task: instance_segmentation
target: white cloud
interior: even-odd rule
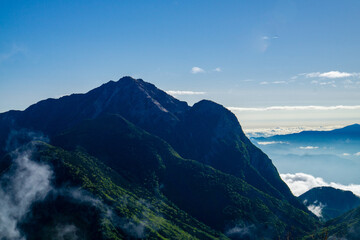
[[[360,152],[358,152],[353,155],[357,156],[360,156]]]
[[[318,149],[320,147],[314,146],[301,146],[298,148],[306,150]]]
[[[354,105],[350,106],[346,105],[326,106],[320,106],[311,105],[307,106],[275,106],[265,107],[253,108],[233,107],[227,107],[229,110],[234,111],[264,111],[279,110],[292,111],[297,110],[295,111],[302,110],[356,110],[360,109],[360,105]]]
[[[205,70],[199,67],[194,67],[191,69],[191,73],[195,74],[200,73],[204,73],[205,71]]]
[[[292,192],[295,196],[298,196],[306,192],[312,188],[316,187],[325,186],[329,186],[338,189],[352,191],[355,195],[360,196],[360,185],[353,184],[345,185],[338,183],[333,182],[327,183],[329,182],[324,181],[324,179],[319,177],[315,177],[309,174],[301,173],[296,173],[294,174],[289,173],[285,174],[280,174],[281,177],[284,182],[288,185]]]
[[[280,37],[278,36],[271,36],[273,37],[267,36],[263,36],[262,39],[265,40],[277,39]]]
[[[222,69],[219,67],[216,68],[212,71],[218,72],[222,72]]]
[[[336,129],[345,127],[347,125],[332,125],[330,126],[324,126],[314,127],[306,126],[286,127],[265,128],[256,128],[246,129],[245,127],[244,131],[248,137],[269,137],[275,135],[281,135],[294,133],[298,133],[302,131],[328,131]]]
[[[275,81],[271,83],[275,84],[285,84],[287,82],[285,81]]]
[[[190,91],[180,91],[174,90],[165,91],[168,93],[168,94],[173,95],[201,95],[206,94],[206,92]]]
[[[263,81],[259,83],[260,85],[275,84],[284,84],[288,82],[284,81],[275,81],[271,82]]]
[[[346,156],[350,156],[350,154],[348,153],[344,153],[341,155]]]
[[[279,144],[290,144],[288,142],[278,141],[266,141],[262,142],[256,142],[260,145],[264,145]]]
[[[360,74],[356,73],[352,73],[336,71],[328,71],[330,72],[326,72],[320,73],[322,72],[317,72],[309,73],[305,74],[306,77],[311,78],[317,77],[324,78],[331,78],[329,79],[341,78],[357,76]]]

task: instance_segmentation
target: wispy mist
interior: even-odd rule
[[[32,141],[36,141],[49,142],[49,141],[48,137],[43,134],[39,132],[30,131],[27,129],[21,129],[17,130],[13,130],[9,133],[4,150],[7,152],[11,152],[28,143]]]
[[[52,172],[49,166],[35,162],[30,159],[31,154],[31,150],[28,149],[24,151],[14,153],[14,161],[9,171],[1,177],[0,182],[1,186],[0,191],[0,239],[7,239],[11,240],[20,239],[24,239],[18,227],[19,223],[28,212],[31,206],[34,202],[43,200],[51,189],[51,182]]]
[[[323,208],[327,206],[321,203],[322,202],[315,201],[314,203],[308,206],[307,205],[308,210],[315,214],[317,217],[321,218],[323,217],[322,212]]]
[[[273,230],[275,230],[269,226],[265,224],[260,224],[256,225],[254,224],[238,223],[237,225],[225,231],[225,235],[232,239],[237,240],[252,240],[265,239],[263,240],[277,239],[278,237]]]

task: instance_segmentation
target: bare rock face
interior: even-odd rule
[[[0,122],[4,122],[3,127],[6,133],[5,125],[11,124],[13,128],[25,128],[40,131],[50,135],[56,134],[75,125],[85,119],[93,119],[106,113],[119,114],[146,130],[150,128],[160,135],[164,132],[169,131],[168,126],[174,126],[179,120],[179,116],[189,108],[186,102],[180,101],[167,94],[163,91],[156,88],[153,84],[147,83],[140,79],[134,79],[130,77],[123,77],[117,82],[111,81],[85,94],[74,94],[57,99],[49,99],[41,101],[31,106],[24,111],[8,112],[0,115]],[[162,126],[155,130],[153,126]]]

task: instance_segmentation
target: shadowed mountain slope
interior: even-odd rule
[[[4,150],[11,129],[26,129],[34,131],[39,131],[50,137],[72,127],[86,119],[93,119],[108,113],[119,114],[131,122],[153,134],[159,136],[171,144],[174,149],[182,156],[208,164],[224,172],[232,174],[243,179],[259,189],[279,199],[285,198],[295,206],[306,211],[292,195],[285,183],[281,180],[277,171],[269,158],[246,138],[234,114],[222,106],[210,101],[202,101],[191,107],[158,89],[153,85],[142,80],[125,77],[116,82],[111,81],[85,94],[75,94],[57,99],[47,99],[31,106],[24,111],[13,111],[0,114],[0,148]]]
[[[319,206],[321,209],[321,218],[326,221],[337,217],[355,208],[360,206],[360,198],[352,193],[351,191],[346,191],[329,187],[317,187],[311,189],[298,197],[306,206]]]
[[[315,218],[311,215],[290,205],[286,200],[280,200],[263,193],[237,177],[223,173],[215,169],[192,160],[184,160],[165,142],[161,139],[143,131],[116,114],[103,117],[82,123],[77,127],[54,138],[53,144],[57,145],[69,150],[84,149],[112,168],[131,182],[137,183],[155,194],[162,194],[182,209],[216,230],[224,232],[229,228],[245,223],[256,226],[256,235],[263,237],[262,232],[266,229],[267,233],[275,238],[285,236],[288,231],[297,236],[311,231],[316,224]]]
[[[51,180],[51,190],[43,200],[35,201],[27,211],[26,215],[20,219],[17,227],[26,239],[171,239],[227,239],[224,235],[203,224],[165,198],[148,190],[129,180],[110,168],[98,159],[80,150],[71,152],[40,142],[32,143],[19,149],[13,154],[5,156],[9,158],[16,157],[19,152],[32,153],[28,157],[32,161],[45,166],[49,166],[52,173]],[[12,168],[12,164],[8,169],[0,172],[7,175]],[[6,215],[1,218],[0,222],[5,225]],[[8,239],[3,234],[0,230],[1,239]],[[0,209],[2,213],[9,211]]]
[[[360,207],[357,208],[346,213],[334,219],[328,221],[323,228],[304,238],[305,240],[316,239],[327,239],[331,240],[332,239],[356,240],[360,239]],[[328,238],[324,238],[325,235]]]

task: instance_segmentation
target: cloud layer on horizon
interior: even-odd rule
[[[262,111],[281,110],[289,111],[300,110],[356,110],[360,109],[360,105],[345,105],[327,106],[323,106],[310,105],[306,106],[280,106],[260,107],[247,107],[249,108],[243,107],[226,107],[231,111]]]
[[[284,127],[264,128],[244,129],[244,131],[248,137],[269,137],[275,135],[282,135],[287,134],[298,133],[304,131],[328,131],[336,129],[345,127],[347,125],[334,125],[330,126],[322,126],[314,127],[304,126],[288,127]]]

